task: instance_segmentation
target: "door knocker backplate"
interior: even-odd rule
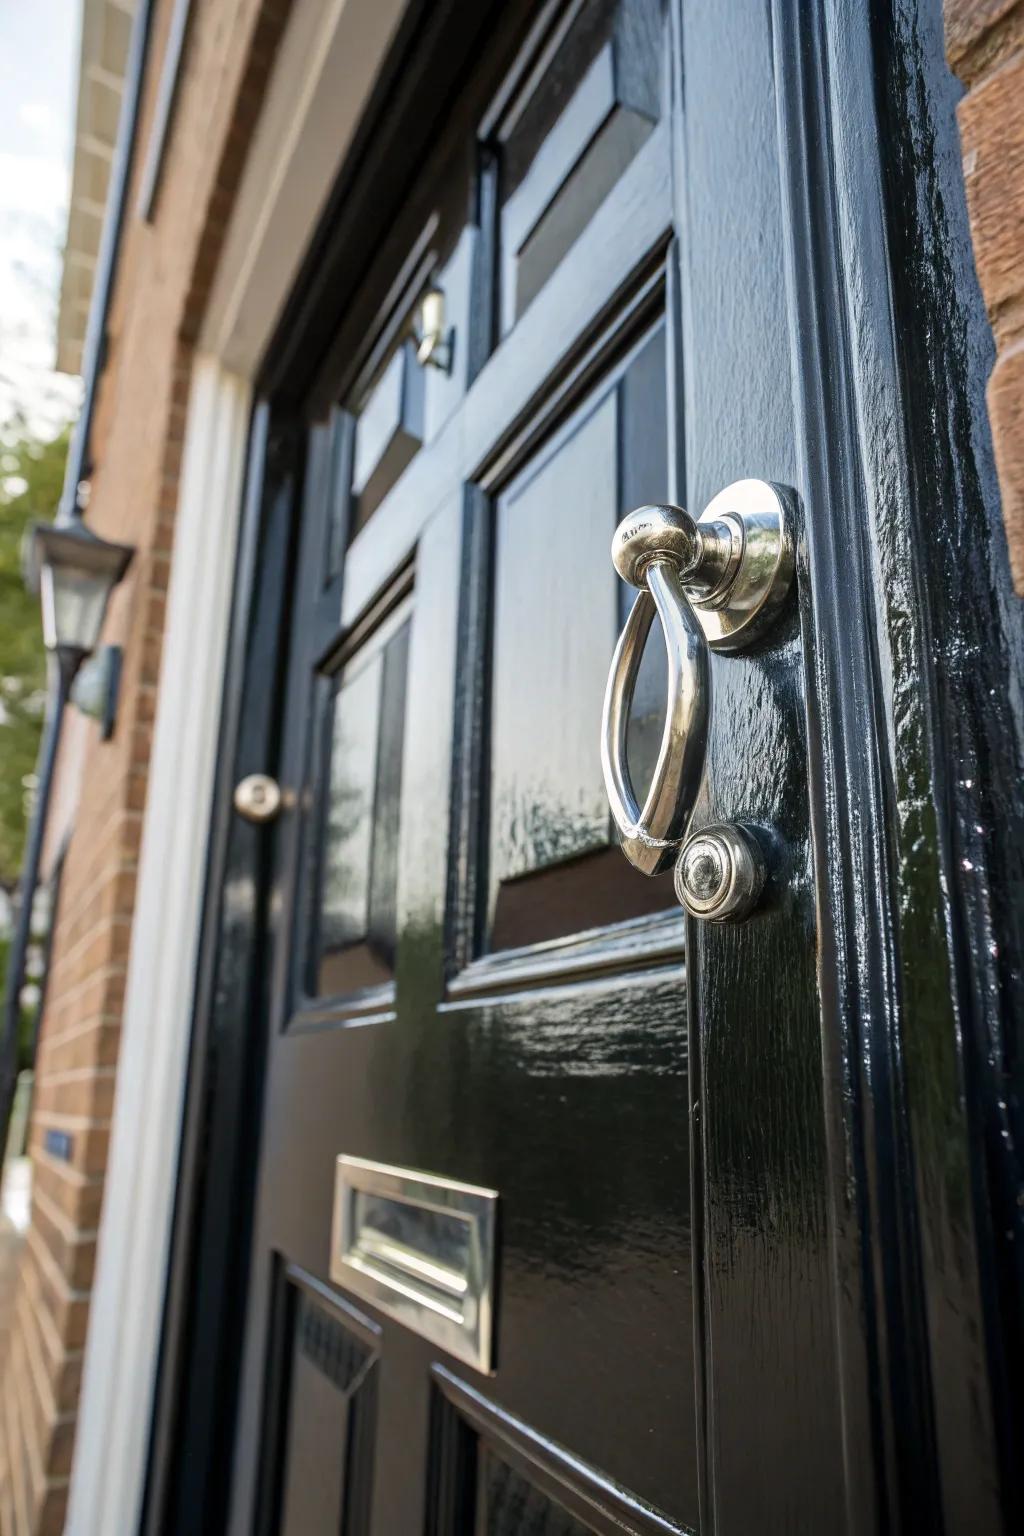
[[[708,828],[697,835],[703,843],[687,857],[687,834],[702,779],[711,706],[709,651],[736,653],[755,643],[772,626],[791,586],[794,563],[791,515],[783,489],[767,482],[749,478],[734,483],[714,497],[698,521],[674,505],[639,507],[620,522],[612,541],[612,560],[621,577],[640,590],[614,652],[605,696],[601,748],[602,769],[611,808],[627,858],[646,875],[660,874],[676,861],[676,890],[690,914],[717,921],[741,918],[753,909],[765,880],[765,865],[754,830],[741,824]],[[662,625],[668,657],[667,709],[659,756],[642,808],[632,786],[626,751],[629,714],[644,646],[656,612]]]

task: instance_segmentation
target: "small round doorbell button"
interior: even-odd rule
[[[755,907],[763,889],[766,877],[764,858],[755,835],[744,826],[729,824],[709,826],[688,839],[681,849],[675,868],[675,889],[680,902],[691,916],[711,921],[737,921],[748,915]]]

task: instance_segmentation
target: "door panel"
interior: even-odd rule
[[[534,67],[537,73],[510,91],[492,131],[500,145],[501,183],[500,235],[502,334],[507,334],[551,276],[641,148],[661,116],[663,106],[665,10],[662,0],[593,0],[589,5],[565,7]]]
[[[273,1408],[268,1414],[261,1477],[261,1531],[279,1531],[290,1536],[335,1536],[340,1530],[358,1536],[367,1531],[372,1492],[373,1449],[376,1436],[376,1372],[379,1338],[375,1324],[353,1307],[332,1294],[312,1276],[294,1266],[280,1265],[275,1270],[267,1365]]]
[[[657,1528],[695,1527],[698,1517],[690,1220],[689,1129],[681,918],[668,881],[644,881],[616,849],[597,756],[604,679],[628,599],[607,558],[613,527],[633,500],[660,498],[677,474],[677,432],[669,430],[670,333],[665,256],[671,217],[662,180],[646,249],[629,244],[630,176],[656,146],[655,118],[666,107],[661,6],[632,1],[573,11],[567,34],[529,52],[476,160],[482,190],[514,110],[535,115],[522,180],[540,213],[567,198],[577,235],[541,233],[547,271],[528,237],[520,249],[510,333],[428,430],[422,404],[431,377],[404,340],[425,282],[438,285],[468,241],[450,212],[467,157],[438,151],[436,268],[416,256],[416,235],[396,257],[396,281],[413,274],[354,348],[353,378],[310,431],[285,735],[290,810],[277,832],[280,897],[248,1343],[254,1382],[271,1348],[282,1272],[328,1277],[335,1158],[342,1153],[498,1191],[495,1372],[489,1380],[460,1365],[451,1390],[478,1394],[493,1424],[478,1453],[471,1530],[602,1530],[627,1489],[663,1512]],[[380,1316],[371,1530],[412,1533],[430,1518],[428,1491],[439,1480],[437,1349],[390,1317]],[[603,49],[615,79],[590,131],[599,133],[644,97],[644,139],[611,175],[605,151],[581,172],[590,193],[565,185],[588,143],[554,145],[566,124],[543,93],[554,78],[569,95]],[[551,352],[530,338],[548,303],[591,280],[586,248],[603,224],[616,230],[614,299]],[[635,774],[649,774],[658,745],[666,668],[657,634],[645,658],[629,748]],[[578,1509],[552,1498],[507,1448],[524,1435],[555,1448],[588,1494]],[[302,1363],[291,1372],[306,1394],[291,1411],[296,1437],[313,1398],[324,1399],[320,1443],[341,1432],[328,1387]],[[271,1383],[239,1440],[265,1456],[283,1387]],[[454,307],[484,325],[499,273],[475,262],[476,303]],[[471,244],[500,258],[505,211],[495,203],[493,228],[479,227]],[[233,1522],[243,1531],[254,1503],[242,1451]],[[280,1519],[309,1492],[286,1470]],[[456,331],[452,351],[481,355],[480,340]],[[434,1229],[422,1219],[403,1223],[405,1238]],[[337,1479],[326,1479],[316,1497],[337,1502]],[[265,1492],[254,1507],[274,1528]],[[420,1262],[405,1240],[401,1263]]]
[[[428,1488],[428,1536],[504,1536],[526,1532],[550,1536],[581,1536],[581,1532],[612,1536],[626,1529],[648,1536],[666,1536],[673,1527],[611,1483],[595,1474],[508,1414],[497,1411],[485,1397],[439,1366],[432,1373],[431,1481]]]
[[[393,980],[397,920],[396,909],[401,772],[403,755],[409,639],[408,611],[404,607],[334,675],[325,728],[327,764],[321,771],[324,802],[312,849],[320,861],[317,903],[310,935],[312,970],[308,988],[316,997],[338,996]]]
[[[489,952],[537,943],[664,909],[674,901],[668,882],[649,882],[625,864],[612,843],[612,827],[598,756],[602,700],[612,649],[630,599],[608,560],[609,533],[629,507],[662,495],[668,472],[665,329],[660,323],[496,497],[490,735],[488,909],[484,949]],[[631,769],[638,784],[649,780],[660,741],[666,674],[663,644],[657,631],[650,641],[638,681],[630,737]]]
[[[858,477],[843,262],[819,248],[841,198],[832,183],[830,42],[868,96],[867,37],[786,4],[567,3],[509,8],[447,104],[434,142],[417,143],[357,279],[351,252],[344,314],[312,340],[300,387],[273,408],[299,418],[304,445],[298,556],[283,570],[292,612],[279,741],[286,811],[267,839],[274,874],[264,941],[270,998],[253,1019],[267,1046],[231,1518],[232,1534],[325,1527],[380,1536],[607,1532],[807,1533],[915,1528],[918,1506],[941,1529],[915,1241],[911,1155],[899,1122],[897,982],[887,944],[887,822],[878,724],[891,702],[879,680],[864,489]],[[694,822],[753,822],[767,851],[768,883],[760,907],[742,925],[684,923],[668,876],[646,881],[621,858],[602,787],[598,749],[603,680],[629,601],[607,555],[616,521],[638,502],[678,499],[697,513],[723,485],[753,474],[794,489],[797,592],[772,633],[743,655],[714,655],[706,772]],[[337,1155],[498,1192],[494,1370],[484,1375],[329,1278]],[[628,741],[633,781],[648,779],[661,739],[666,663],[656,631],[642,665]],[[417,356],[421,300],[442,291],[450,367]],[[407,1267],[430,1262],[431,1221],[414,1215],[385,1232]],[[887,287],[855,295],[873,316]]]
[[[608,393],[541,464],[536,464],[498,501],[495,556],[496,580],[492,680],[491,878],[500,885],[591,852],[608,842],[608,810],[601,777],[594,762],[593,735],[615,633],[615,593],[600,538],[586,535],[613,525],[615,515],[617,419],[615,394]],[[554,727],[538,738],[532,726],[542,718]]]

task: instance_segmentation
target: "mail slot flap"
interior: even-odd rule
[[[493,1349],[497,1191],[403,1168],[340,1154],[337,1159],[330,1269],[332,1281],[378,1306],[381,1310],[484,1373],[492,1370]]]

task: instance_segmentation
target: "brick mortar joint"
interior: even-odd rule
[[[94,1242],[98,1236],[98,1227],[82,1228],[64,1214],[41,1189],[35,1188],[32,1194],[33,1203],[38,1203],[46,1218],[59,1233],[66,1243],[72,1246]]]

